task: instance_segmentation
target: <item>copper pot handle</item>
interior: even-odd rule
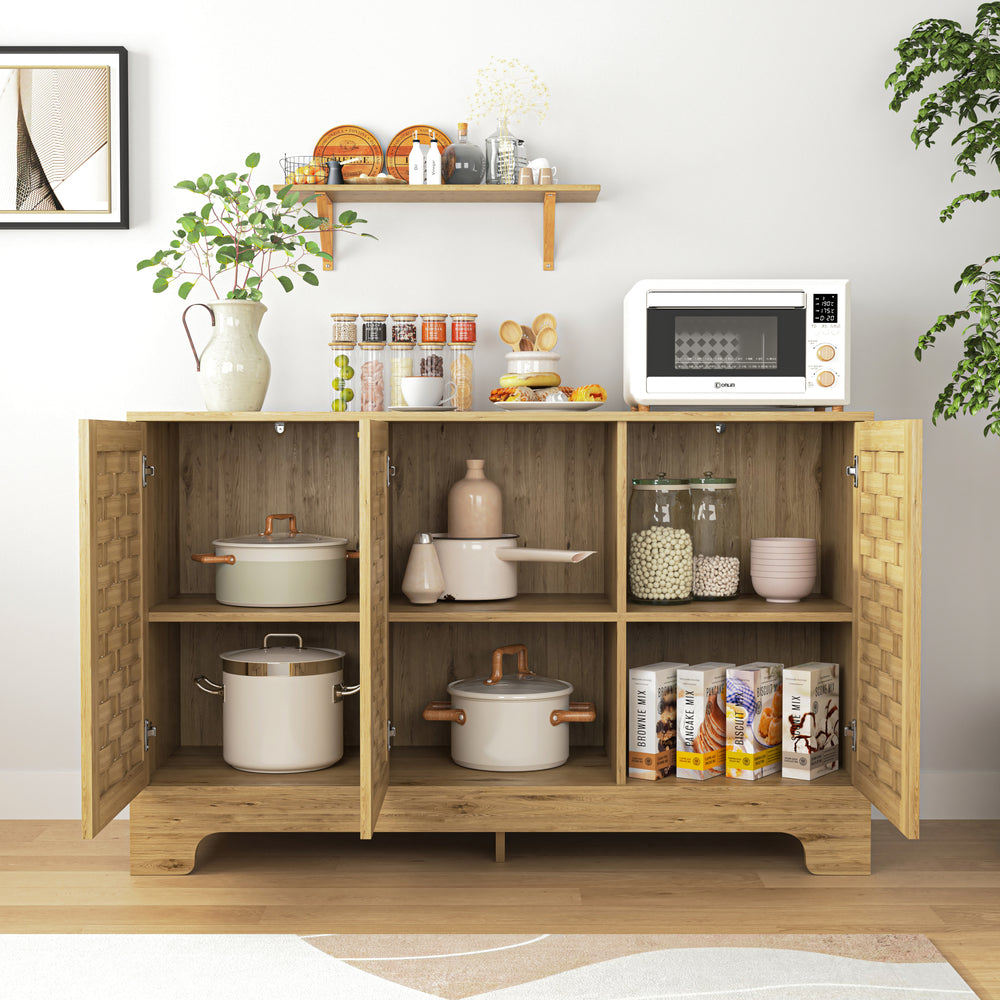
[[[584,702],[570,702],[567,710],[555,710],[550,713],[550,724],[554,727],[562,723],[577,722],[592,722],[596,720],[596,709],[594,703]]]
[[[236,563],[236,557],[233,555],[220,556],[211,554],[196,553],[191,555],[191,560],[204,564],[218,564],[220,563],[232,565]]]
[[[533,676],[533,672],[528,669],[527,662],[527,647],[523,644],[513,644],[497,648],[493,651],[491,676],[483,681],[484,685],[494,685],[503,679],[503,658],[504,654],[517,655],[517,670],[519,678]]]
[[[464,725],[466,721],[466,715],[464,710],[453,708],[450,702],[438,701],[431,701],[422,712],[423,719],[427,721],[445,721],[454,722],[460,725]]]
[[[346,550],[346,558],[356,560],[360,558],[360,554],[359,550]]]
[[[273,522],[276,520],[289,520],[289,534],[294,535],[300,533],[296,526],[296,518],[294,514],[270,514],[266,516],[265,529],[262,536],[272,536],[274,528]]]

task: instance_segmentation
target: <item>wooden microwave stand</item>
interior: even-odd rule
[[[476,831],[495,834],[499,857],[505,832],[773,831],[800,839],[810,872],[859,875],[870,871],[870,805],[879,808],[908,838],[918,836],[921,422],[874,420],[870,412],[587,413],[137,413],[122,422],[81,421],[83,835],[93,837],[130,802],[132,874],[174,874],[192,871],[198,841],[216,831],[350,831],[368,839],[381,831]],[[819,780],[629,780],[626,765],[626,668],[662,659],[687,661],[824,660],[842,664],[842,734],[840,770]],[[345,701],[345,758],[325,771],[254,775],[223,763],[220,703],[195,689],[195,675],[221,680],[220,651],[260,645],[266,632],[300,632],[306,644],[347,652],[347,683],[362,683],[361,696]],[[629,480],[653,475],[692,476],[709,469],[738,479],[742,501],[742,597],[729,601],[651,607],[626,598]],[[463,769],[449,759],[449,726],[420,719],[422,706],[445,695],[448,680],[487,673],[490,650],[513,641],[526,643],[534,670],[573,682],[576,697],[596,702],[597,722],[572,726],[570,762],[548,772],[496,773]],[[447,491],[469,457],[484,458],[487,475],[503,489],[505,528],[533,547],[597,549],[583,564],[521,564],[518,597],[508,601],[411,605],[399,591],[414,534],[445,527]],[[347,601],[324,607],[277,609],[228,607],[214,601],[214,569],[189,560],[216,538],[248,533],[276,512],[294,512],[303,530],[347,537],[362,553],[349,576]],[[753,594],[749,579],[749,541],[771,535],[814,537],[821,543],[817,592],[799,604],[769,604]]]

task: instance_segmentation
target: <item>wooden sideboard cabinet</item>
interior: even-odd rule
[[[476,831],[498,834],[539,831],[777,831],[799,838],[812,873],[865,873],[870,870],[870,807],[872,803],[908,837],[918,836],[921,422],[874,420],[870,413],[596,412],[584,413],[140,413],[121,422],[83,421],[81,427],[83,829],[91,838],[129,803],[133,874],[188,873],[201,838],[222,831],[352,831],[367,839],[382,831]],[[820,780],[629,780],[626,765],[627,668],[662,659],[680,661],[829,660],[842,664],[841,768]],[[222,761],[221,704],[195,689],[197,674],[221,681],[220,651],[260,645],[268,632],[300,632],[306,645],[334,647],[347,652],[346,683],[361,683],[361,696],[345,701],[345,759],[326,770],[300,774],[253,774],[232,769]],[[631,478],[700,475],[706,470],[738,478],[741,497],[743,593],[737,600],[661,606],[631,603],[626,596],[627,512]],[[450,760],[449,726],[420,718],[427,702],[445,697],[449,680],[485,674],[494,646],[525,642],[533,670],[573,682],[576,698],[596,703],[597,722],[571,727],[571,760],[559,769],[496,774],[460,768]],[[503,488],[505,528],[533,547],[594,549],[598,554],[579,564],[520,564],[518,597],[507,601],[412,606],[399,591],[409,549],[417,531],[446,529],[446,493],[469,457],[484,458],[488,476]],[[226,607],[214,599],[214,570],[188,558],[220,538],[261,530],[267,513],[294,513],[302,530],[346,537],[361,553],[349,572],[347,601],[324,607],[265,609]],[[816,537],[821,545],[816,594],[798,604],[769,604],[753,594],[748,575],[750,538],[775,535]]]

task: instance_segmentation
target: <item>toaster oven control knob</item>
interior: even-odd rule
[[[826,362],[832,361],[836,353],[835,348],[831,345],[826,344],[819,347],[817,351],[817,356],[819,360]]]
[[[833,385],[835,381],[835,376],[832,372],[825,370],[816,375],[816,380],[818,385],[825,388]]]

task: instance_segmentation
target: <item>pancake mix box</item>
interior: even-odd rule
[[[628,674],[628,775],[632,777],[655,780],[666,777],[674,768],[676,747],[676,677],[678,669],[688,665],[664,661],[644,666],[630,668]]]
[[[782,764],[782,777],[810,780],[839,769],[839,665],[835,663],[809,662],[784,670],[784,696],[786,708],[783,720]]]
[[[726,671],[735,664],[711,661],[677,669],[678,730],[677,735],[677,777],[703,780],[722,775],[725,769],[725,735],[726,731],[725,696]]]
[[[780,771],[782,764],[782,682],[783,664],[769,661],[757,661],[727,670],[726,685],[726,775],[733,778],[755,780]]]

